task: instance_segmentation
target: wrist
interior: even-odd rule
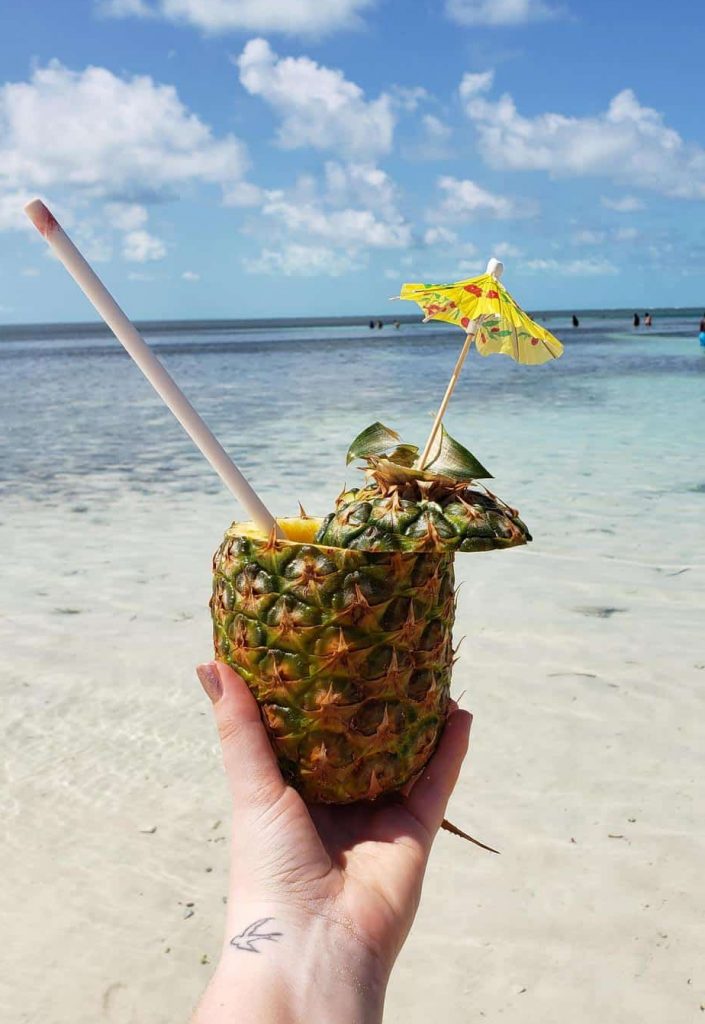
[[[368,949],[344,923],[314,912],[275,904],[241,904],[229,908],[227,931],[219,964],[193,1024],[218,1024],[235,1019],[240,1024],[306,1024],[336,1020],[336,1024],[380,1024],[389,972],[378,956]]]

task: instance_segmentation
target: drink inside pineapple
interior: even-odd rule
[[[452,552],[367,551],[314,543],[322,521],[308,517],[278,520],[287,539],[270,538],[251,524],[233,524],[214,558],[214,583],[211,603],[216,656],[234,667],[246,680],[258,702],[281,767],[288,780],[311,802],[343,803],[376,797],[399,788],[420,772],[436,747],[447,713],[452,659],[452,630],[455,607]]]

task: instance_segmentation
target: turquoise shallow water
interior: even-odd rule
[[[324,512],[344,478],[343,454],[352,437],[369,422],[379,418],[421,444],[459,349],[460,331],[414,322],[372,331],[364,324],[269,324],[147,324],[148,340],[245,472],[278,512],[290,511],[299,497]],[[565,315],[552,314],[547,323],[567,345],[563,359],[537,368],[518,366],[502,356],[482,360],[473,352],[452,401],[446,426],[493,470],[498,481],[555,491],[556,485],[580,493],[579,482],[595,476],[605,479],[603,499],[617,501],[620,485],[673,487],[694,495],[705,487],[705,469],[701,457],[704,416],[705,354],[697,344],[695,311],[657,316],[654,329],[633,331],[626,313],[581,314],[581,328],[572,330]],[[0,328],[0,425],[4,452],[0,468],[0,493],[7,497],[61,505],[107,502],[127,490],[146,495],[220,491],[221,484],[116,342],[95,327]]]
[[[574,332],[567,316],[551,315],[549,325],[567,344],[563,359],[536,369],[472,354],[451,405],[447,425],[495,475],[494,490],[519,508],[535,539],[528,547],[456,558],[459,590],[453,694],[475,713],[471,754],[449,810],[449,818],[502,851],[502,858],[470,855],[445,834],[436,842],[419,918],[394,975],[388,1020],[425,1024],[431,1000],[443,1007],[448,1024],[478,1019],[554,1022],[570,1007],[574,1024],[623,1024],[626,1020],[684,1021],[697,1012],[704,936],[697,899],[704,855],[702,826],[705,545],[705,355],[697,341],[698,312],[659,314],[653,331],[632,332],[630,312],[584,315]],[[7,976],[18,980],[11,1019],[96,1021],[108,992],[120,990],[126,1018],[142,1020],[145,995],[160,993],[154,1024],[171,1024],[196,999],[204,983],[203,953],[217,960],[227,867],[225,831],[228,806],[209,710],[191,667],[210,655],[210,557],[238,508],[115,341],[92,328],[0,329],[0,729],[4,776],[0,875],[27,899],[7,901]],[[459,332],[416,323],[370,332],[366,324],[156,325],[146,331],[150,342],[275,512],[327,511],[347,475],[343,453],[357,431],[379,417],[414,441],[423,441],[463,339]],[[36,985],[36,961],[47,965],[43,986]],[[184,919],[186,899],[198,912]]]

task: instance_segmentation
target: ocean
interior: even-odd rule
[[[344,453],[353,435],[376,419],[396,428],[406,440],[422,443],[463,338],[458,330],[406,316],[397,330],[388,318],[383,329],[369,329],[367,317],[336,321],[157,322],[140,325],[145,337],[257,489],[283,514],[307,498],[320,513],[345,477]],[[656,310],[653,328],[632,329],[630,311],[578,311],[581,327],[572,329],[568,312],[544,314],[542,319],[567,345],[562,359],[537,368],[518,366],[505,357],[479,358],[472,352],[452,401],[445,425],[501,479],[519,474],[552,489],[586,473],[598,476],[621,463],[617,478],[633,472],[647,489],[669,463],[668,481],[682,473],[682,487],[702,485],[705,469],[696,470],[702,443],[705,355],[697,341],[698,310]],[[0,493],[10,500],[101,505],[127,490],[141,495],[220,491],[223,487],[116,341],[101,324],[0,326],[0,398],[3,456],[0,466]]]
[[[474,1019],[552,1021],[570,1004],[575,1024],[633,1019],[686,1021],[696,1012],[704,957],[699,891],[704,854],[702,820],[705,569],[705,352],[698,343],[699,310],[655,311],[654,328],[632,330],[631,311],[580,312],[576,331],[568,313],[549,313],[547,324],[566,343],[563,358],[536,368],[471,353],[447,415],[447,427],[494,475],[491,488],[519,511],[535,538],[526,548],[457,556],[458,599],[452,695],[474,714],[471,749],[447,817],[503,854],[497,858],[443,833],[435,842],[419,917],[395,970],[385,1020],[423,1024],[430,1004],[443,1006],[447,1024]],[[209,704],[195,678],[194,665],[211,657],[211,555],[240,509],[114,339],[93,325],[0,328],[0,601],[0,873],[10,894],[0,912],[0,929],[13,940],[4,949],[7,1019],[92,1023],[100,1017],[168,1024],[185,1016],[219,957],[224,895],[227,891],[229,803]],[[462,342],[460,331],[410,320],[371,331],[363,319],[344,322],[146,324],[145,337],[275,513],[326,513],[342,486],[361,478],[345,461],[346,448],[361,428],[378,419],[418,444],[424,441]]]

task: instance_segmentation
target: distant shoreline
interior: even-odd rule
[[[404,325],[417,324],[421,321],[418,313],[406,314],[384,313],[335,317],[299,317],[216,319],[175,319],[136,320],[135,324],[141,332],[147,335],[167,332],[171,334],[204,333],[216,333],[221,331],[319,327],[365,327],[372,321],[382,321],[386,327],[397,321]],[[76,339],[91,337],[111,336],[111,330],[101,321],[46,321],[48,322],[0,324],[0,341],[44,340],[55,333],[64,338],[70,336]],[[624,318],[630,320],[635,310],[643,312],[641,307],[608,308],[546,310],[531,310],[531,315],[539,320],[571,319],[572,315],[591,320]],[[655,319],[700,318],[704,307],[650,307]],[[433,327],[442,328],[443,323],[436,323]]]

